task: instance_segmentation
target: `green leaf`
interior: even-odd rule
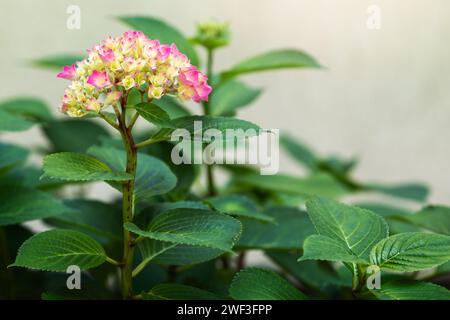
[[[17,97],[19,98],[10,99],[1,103],[0,106],[0,110],[8,112],[14,115],[22,117],[28,120],[38,121],[42,122],[51,120],[52,116],[48,107],[46,103],[41,100],[37,98],[29,97]]]
[[[257,135],[260,129],[260,127],[250,122],[244,120],[228,117],[200,116],[187,116],[171,120],[171,122],[174,128],[184,129],[188,131],[192,136],[205,133],[206,130],[210,129],[214,129],[218,130],[223,134],[225,134],[227,129],[237,130],[241,129],[245,131],[248,130],[254,130],[256,131],[255,135]],[[195,125],[197,124],[201,124],[201,128]]]
[[[212,211],[196,209],[180,208],[167,211],[154,218],[147,230],[143,230],[131,223],[126,223],[124,226],[127,230],[144,237],[156,240],[182,244],[203,246],[230,252],[241,232],[241,225],[238,220],[226,215]]]
[[[11,131],[15,132],[27,130],[32,127],[34,123],[25,119],[5,111],[1,110],[0,111],[0,131]]]
[[[429,189],[425,185],[414,183],[405,184],[390,186],[383,185],[377,184],[370,184],[364,187],[368,190],[371,190],[385,194],[394,197],[421,202],[425,201],[429,193]]]
[[[291,157],[299,163],[303,165],[311,171],[315,171],[319,169],[319,164],[320,160],[313,150],[308,146],[289,136],[283,135],[280,138],[280,143],[281,147],[285,149]]]
[[[177,118],[191,115],[191,114],[185,107],[172,97],[166,95],[161,98],[162,99],[154,100],[151,102],[166,111],[170,118],[173,119]]]
[[[303,178],[283,174],[271,175],[247,174],[249,175],[238,175],[233,178],[233,183],[254,188],[260,190],[265,190],[277,193],[280,192],[284,192],[301,195],[306,197],[314,195],[323,196],[334,198],[347,194],[350,191],[343,185],[329,175],[325,174],[319,174],[313,175]]]
[[[98,266],[104,263],[106,259],[106,255],[102,247],[94,240],[85,234],[75,231],[57,229],[40,233],[35,235],[23,243],[20,248],[14,264],[12,266],[49,271],[61,272],[65,272],[67,268],[72,265],[76,265],[84,270]]]
[[[303,244],[303,249],[304,253],[297,261],[314,260],[337,261],[352,263],[363,264],[369,264],[367,261],[358,257],[346,246],[340,241],[330,238],[326,236],[318,235],[312,235],[305,240]]]
[[[219,298],[212,293],[208,292],[208,291],[185,285],[177,284],[159,284],[154,287],[148,292],[142,294],[144,300],[216,300]]]
[[[54,70],[58,70],[63,68],[64,66],[69,65],[75,64],[78,61],[80,61],[84,59],[84,57],[80,55],[72,54],[62,54],[58,55],[46,57],[45,57],[38,59],[32,61],[32,64],[37,67]]]
[[[163,109],[156,105],[152,103],[146,102],[136,104],[135,108],[141,117],[142,116],[145,120],[159,127],[167,128],[171,128],[172,126],[170,122],[170,118],[168,114]]]
[[[382,284],[379,290],[374,289],[369,291],[378,299],[383,300],[450,300],[450,291],[445,288],[435,284],[431,283],[415,281],[396,281],[393,282]]]
[[[194,246],[154,240],[152,239],[146,239],[138,243],[138,248],[141,254],[142,258],[139,268],[142,269],[150,262],[166,265],[191,265],[201,263],[215,258],[224,253],[224,251],[217,249],[199,246]],[[164,212],[171,210],[180,208],[201,209],[208,210],[209,208],[201,202],[187,201],[180,201],[178,202],[154,204],[140,213],[137,218],[142,225],[146,225],[154,217]]]
[[[127,173],[122,171],[114,171],[106,164],[94,157],[84,154],[67,152],[63,152],[49,155],[44,158],[44,163],[43,167],[44,171],[43,177],[69,181],[125,181],[130,180],[134,177]]]
[[[284,250],[301,248],[303,241],[310,235],[314,233],[314,228],[308,218],[306,213],[296,208],[290,207],[274,206],[266,209],[263,213],[274,219],[273,223],[261,222],[254,219],[244,218],[240,219],[243,225],[243,233],[237,246],[241,248],[270,249]]]
[[[423,209],[417,213],[413,215],[407,215],[401,216],[401,219],[409,222],[415,225],[440,234],[450,235],[450,207],[440,206],[428,206]]]
[[[135,197],[136,201],[149,200],[156,195],[165,194],[174,188],[177,183],[176,176],[172,173],[167,165],[158,159],[142,153],[138,153],[137,171],[135,178]],[[93,146],[88,151],[88,153],[100,159],[109,165],[113,170],[120,171],[124,171],[126,167],[126,155],[123,150],[112,147],[103,147]],[[113,184],[113,186],[119,190],[121,190],[121,185]]]
[[[10,144],[5,144],[0,142],[0,174],[5,171],[13,167],[18,164],[25,162],[29,154],[28,150],[18,146]]]
[[[60,201],[54,198],[50,195],[41,191],[22,187],[1,186],[0,189],[0,226],[7,225],[16,224],[63,214],[70,212],[72,210],[67,207]]]
[[[229,70],[222,73],[225,78],[234,77],[241,74],[264,71],[276,69],[293,68],[319,68],[321,67],[313,57],[302,51],[295,49],[283,49],[279,50],[276,50],[261,54],[248,59],[236,65]]]
[[[244,196],[240,195],[226,195],[206,199],[205,201],[210,204],[218,211],[239,217],[243,217],[252,218],[260,221],[267,222],[274,222],[274,218],[259,212],[260,211],[256,204],[248,198]]]
[[[321,235],[326,236],[339,242],[353,254],[357,257],[364,260],[368,260],[371,248],[377,243],[388,236],[388,228],[387,224],[382,217],[370,211],[363,209],[342,204],[328,199],[316,197],[306,202],[308,214],[317,231]]]
[[[156,39],[165,44],[175,43],[180,51],[188,56],[193,65],[199,65],[199,60],[197,54],[194,48],[180,31],[175,28],[164,21],[153,17],[143,16],[122,16],[117,18],[134,29],[142,31],[145,34],[152,39]]]
[[[270,270],[257,268],[246,268],[236,274],[230,286],[229,293],[232,298],[236,300],[306,300],[307,298],[304,294],[292,286],[291,284],[276,273]]]
[[[80,231],[90,235],[103,242],[107,242],[104,240],[122,241],[122,222],[121,209],[119,206],[92,200],[75,199],[63,201],[65,205],[73,211],[64,214],[52,217],[45,221],[54,227],[69,229]]]
[[[372,250],[370,255],[370,259],[372,263],[377,265],[384,269],[407,272],[411,272],[431,268],[447,262],[450,258],[450,236],[416,232],[398,234],[382,240],[375,245]]]
[[[90,120],[84,119],[68,119],[64,120],[54,121],[47,124],[43,127],[44,133],[49,140],[52,147],[53,152],[67,151],[74,152],[84,152],[92,145],[100,144],[102,139],[110,136],[107,130],[102,126]]]
[[[300,281],[309,287],[313,288],[322,292],[332,294],[341,287],[348,286],[351,282],[351,275],[348,271],[349,281],[344,281],[339,275],[329,262],[310,260],[297,262],[298,253],[294,252],[288,252],[270,251],[265,253],[268,257],[278,265],[286,272]]]
[[[260,95],[261,91],[260,89],[255,89],[248,86],[244,83],[236,80],[231,80],[224,83],[211,93],[209,106],[211,114],[219,116],[228,114],[233,113],[238,109],[243,107],[253,102]]]

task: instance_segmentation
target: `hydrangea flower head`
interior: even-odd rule
[[[191,64],[188,58],[178,50],[175,44],[168,45],[148,38],[140,31],[128,31],[119,37],[109,37],[101,43],[88,51],[88,57],[71,66],[65,66],[57,76],[72,81],[65,91],[60,110],[72,117],[81,117],[90,112],[95,112],[99,113],[102,109],[117,103],[126,92],[134,88],[142,91],[146,91],[149,99],[158,99],[167,94],[177,95],[181,100],[206,101],[212,89],[207,82],[207,77]]]

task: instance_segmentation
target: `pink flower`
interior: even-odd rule
[[[98,53],[103,62],[107,62],[106,63],[113,61],[115,58],[114,52],[112,49],[104,47],[103,47],[99,49]]]
[[[158,58],[164,60],[166,60],[169,56],[171,52],[171,46],[169,45],[160,45],[158,49]]]
[[[96,70],[94,70],[87,80],[87,83],[92,85],[99,89],[106,87],[111,86],[111,85],[110,81],[106,72],[100,72]]]
[[[195,102],[200,102],[201,100],[208,101],[208,96],[211,92],[212,91],[212,87],[205,83],[195,88],[195,92],[196,92],[192,98]]]
[[[200,72],[193,66],[191,66],[187,71],[183,72],[180,73],[179,76],[180,79],[183,84],[195,86],[199,84],[199,74]]]
[[[65,66],[63,67],[63,71],[57,74],[57,77],[66,79],[70,80],[74,80],[76,76],[76,68],[74,63],[73,65],[69,66]]]

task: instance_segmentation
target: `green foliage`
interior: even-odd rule
[[[434,267],[444,263],[450,260],[450,237],[445,235],[422,233],[401,233],[382,240],[374,246],[371,252],[370,257],[372,263],[377,265],[384,269],[407,272],[411,272]]]
[[[137,201],[146,200],[150,200],[156,195],[167,193],[175,187],[177,182],[176,176],[171,171],[167,165],[158,159],[142,153],[139,153],[137,171],[135,177],[135,192],[134,194]],[[126,156],[124,150],[119,149],[112,147],[100,147],[94,146],[89,149],[88,153],[102,160],[110,166],[114,170],[121,172],[125,171],[126,163]],[[113,186],[121,190],[121,185],[113,184]]]
[[[305,212],[292,207],[274,206],[266,209],[263,213],[273,219],[273,222],[263,222],[248,218],[243,217],[240,219],[243,225],[243,233],[238,244],[238,248],[244,248],[283,250],[296,249],[301,247],[304,240],[315,231]]]
[[[106,164],[94,157],[85,154],[66,152],[48,155],[44,159],[44,165],[43,163],[44,172],[43,177],[47,177],[55,179],[70,181],[126,181],[132,179],[132,176],[127,173],[120,171],[114,171]]]
[[[398,281],[396,282],[386,283],[382,285],[381,289],[377,290],[373,290],[369,291],[378,299],[383,300],[450,300],[450,291],[445,288],[435,284],[425,282],[413,281]]]
[[[43,131],[50,143],[53,152],[69,151],[72,152],[85,152],[89,147],[100,143],[102,139],[110,136],[108,132],[105,128],[98,124],[89,120],[83,119],[66,119],[64,120],[52,121],[43,126]]]
[[[55,216],[67,214],[72,210],[64,205],[61,201],[56,199],[50,195],[41,191],[24,187],[4,187],[0,186],[0,226],[5,225],[10,225]]]
[[[351,247],[346,246],[343,242],[337,240],[326,236],[320,235],[312,235],[305,240],[303,244],[303,248],[304,252],[303,256],[298,261],[311,260],[318,260],[339,261],[351,263],[368,264],[367,261],[359,257],[351,251]]]
[[[106,259],[106,255],[102,247],[95,240],[84,234],[76,231],[62,230],[55,229],[50,231],[43,232],[35,235],[23,243],[19,250],[15,261],[12,266],[19,267],[23,267],[40,270],[65,272],[68,267],[72,265],[76,265],[82,269],[88,269],[96,267],[104,263]]]
[[[207,210],[191,209],[175,209],[164,212],[155,218],[144,231],[132,223],[125,224],[126,229],[136,234],[146,238],[180,244],[195,245],[218,249],[225,251],[230,251],[240,234],[241,230],[241,224],[235,219],[223,214]]]
[[[262,91],[258,89],[254,89],[250,87],[244,83],[240,81],[235,80],[227,81],[212,92],[209,105],[211,110],[210,113],[217,116],[233,114],[238,109],[248,105],[254,101],[258,98]]]
[[[48,121],[52,119],[51,114],[46,104],[39,99],[30,97],[21,97],[17,98],[11,99],[0,103],[0,131],[22,131],[31,128],[35,123]]]
[[[296,289],[284,279],[274,272],[266,269],[254,268],[248,268],[239,272],[238,272],[231,283],[229,293],[232,298],[238,300],[304,300],[308,298],[301,292]]]
[[[146,120],[151,123],[159,127],[172,127],[170,122],[170,118],[166,111],[153,103],[145,102],[144,103],[140,103],[135,106],[136,111]]]
[[[276,50],[255,56],[244,61],[236,65],[229,70],[222,73],[222,76],[226,78],[234,77],[243,74],[277,69],[294,68],[320,68],[320,66],[316,60],[308,54],[302,51],[294,49],[284,49],[282,50]]]
[[[259,209],[255,203],[248,198],[244,196],[238,195],[226,195],[206,199],[206,202],[211,205],[218,211],[232,215],[231,216],[252,218],[264,222],[273,222],[274,218],[268,215],[261,213]]]
[[[0,175],[6,171],[7,171],[16,165],[21,163],[25,161],[28,156],[29,152],[25,149],[21,147],[15,145],[0,143]]]
[[[388,227],[386,222],[379,216],[367,210],[338,203],[334,201],[323,198],[316,197],[307,202],[307,212],[315,228],[320,235],[333,239],[349,252],[355,256],[364,260],[368,260],[371,248],[377,243],[388,236]]]

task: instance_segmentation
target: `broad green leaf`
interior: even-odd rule
[[[138,153],[138,159],[137,170],[135,178],[135,197],[136,201],[149,200],[156,195],[164,194],[175,188],[177,181],[175,176],[170,170],[168,166],[160,160],[145,154]],[[112,147],[101,147],[93,146],[88,151],[88,153],[100,159],[109,165],[113,170],[120,171],[125,170],[126,166],[126,155],[123,150]],[[113,186],[120,190],[121,190],[121,185],[114,184]]]
[[[188,265],[192,265],[205,262],[216,258],[225,252],[223,250],[201,246],[188,245],[150,239],[145,239],[137,245],[142,257],[142,261],[140,263],[140,268],[144,268],[149,262],[165,265],[174,265],[179,266]]]
[[[72,265],[76,265],[84,270],[99,266],[104,263],[106,259],[106,255],[102,247],[95,240],[80,232],[68,230],[60,230],[56,229],[37,234],[32,237],[23,243],[19,250],[15,261],[12,266],[49,271],[65,272],[67,268]]]
[[[162,97],[162,98],[157,100],[153,100],[152,103],[158,106],[164,110],[165,111],[166,111],[170,118],[173,119],[177,118],[191,115],[191,114],[183,105],[173,98],[167,95]]]
[[[273,219],[272,223],[258,221],[254,219],[245,218],[243,217],[240,219],[243,225],[243,233],[237,246],[241,248],[268,249],[284,250],[301,248],[304,240],[309,236],[314,233],[314,228],[305,212],[293,207],[272,206],[262,212]]]
[[[64,214],[49,218],[46,222],[59,228],[70,229],[80,231],[90,235],[103,242],[107,242],[104,240],[122,241],[122,222],[121,209],[119,206],[92,200],[75,199],[73,200],[65,200],[64,204],[73,211]]]
[[[303,178],[281,174],[273,175],[263,175],[255,174],[253,175],[240,175],[233,178],[234,183],[250,187],[261,190],[265,190],[275,192],[283,192],[297,194],[304,196],[313,196],[311,195],[324,196],[334,198],[347,194],[350,191],[345,186],[327,174],[319,174],[313,175]]]
[[[143,230],[131,223],[127,223],[123,226],[128,230],[138,235],[156,240],[174,243],[208,247],[230,252],[241,232],[241,225],[238,220],[226,215],[212,211],[196,209],[181,208],[167,211],[154,218],[146,230]]]
[[[230,286],[229,293],[232,298],[236,300],[305,300],[308,298],[279,275],[271,270],[256,268],[246,268],[236,274]]]
[[[41,100],[37,98],[29,97],[19,97],[5,101],[0,104],[0,110],[8,112],[14,115],[22,117],[29,120],[38,121],[42,122],[51,120],[52,116],[48,107],[46,103]]]
[[[317,61],[310,55],[302,51],[295,49],[283,49],[279,50],[276,50],[261,54],[248,59],[236,65],[229,70],[222,73],[225,78],[234,77],[243,74],[277,69],[294,68],[319,68],[321,67]]]
[[[422,202],[426,200],[429,193],[428,187],[421,184],[412,183],[408,184],[394,185],[390,186],[377,184],[370,184],[363,187],[367,190],[371,190],[385,194],[394,197],[417,201]]]
[[[379,290],[374,289],[369,291],[378,299],[383,300],[450,300],[450,291],[444,287],[431,283],[415,281],[394,281],[396,282],[384,283],[382,284]]]
[[[270,251],[265,253],[268,257],[278,265],[286,272],[300,281],[307,286],[323,292],[331,294],[336,292],[341,287],[347,286],[351,285],[351,273],[348,272],[349,279],[345,282],[339,275],[329,262],[314,260],[310,260],[297,262],[299,253],[293,252],[288,252]]]
[[[274,218],[270,216],[263,214],[253,201],[252,201],[247,197],[240,195],[226,195],[205,199],[206,203],[210,204],[218,211],[229,214],[233,216],[251,218],[265,222],[274,222]]]
[[[156,39],[165,44],[175,43],[180,51],[188,56],[192,64],[198,66],[199,60],[195,49],[183,35],[182,33],[175,28],[164,21],[157,18],[146,16],[122,16],[117,18],[134,29],[142,31],[145,34],[152,39]]]
[[[75,62],[80,61],[84,59],[85,58],[81,55],[73,54],[62,54],[58,55],[46,57],[45,57],[32,61],[33,65],[38,67],[43,68],[54,70],[58,70],[62,68],[67,65],[71,65],[77,63]]]
[[[221,85],[215,90],[211,93],[209,106],[210,110],[210,114],[218,116],[233,113],[238,109],[243,107],[251,103],[260,95],[261,91],[260,89],[255,89],[250,87],[244,83],[236,80],[230,80]]]
[[[3,131],[12,131],[14,132],[27,130],[32,127],[34,123],[21,117],[17,116],[6,111],[0,110],[0,132]]]
[[[169,115],[163,109],[156,105],[148,102],[138,103],[140,104],[135,105],[135,108],[141,117],[142,116],[145,120],[159,127],[172,127]]]
[[[64,151],[77,152],[84,152],[92,145],[100,144],[102,139],[111,136],[106,129],[97,123],[86,119],[65,119],[67,120],[54,121],[47,124],[43,127],[44,133],[49,140],[53,151],[56,152]]]
[[[143,258],[138,268],[142,269],[150,262],[166,265],[191,265],[201,263],[215,258],[224,253],[224,251],[218,249],[199,246],[195,246],[161,241],[150,239],[145,239],[138,244],[138,248]],[[175,209],[184,208],[209,210],[209,207],[200,202],[188,201],[181,201],[169,203],[160,203],[152,205],[138,214],[137,219],[141,225],[147,225],[152,218],[164,212]]]
[[[215,295],[205,290],[185,285],[177,284],[159,284],[154,287],[148,292],[142,294],[144,300],[216,300],[219,298]]]
[[[4,186],[0,188],[0,226],[22,223],[28,221],[46,218],[48,217],[62,215],[70,212],[72,210],[64,205],[61,201],[56,199],[49,194],[43,192],[38,190],[15,186],[16,187]]]
[[[443,274],[450,273],[450,261],[448,262],[447,262],[439,266],[438,266],[437,270],[437,274]]]
[[[358,257],[342,242],[326,236],[318,235],[312,235],[305,240],[303,244],[303,254],[298,261],[313,260],[338,261],[351,263],[364,264],[369,264],[368,261]]]
[[[5,144],[0,142],[0,174],[5,171],[18,164],[24,163],[29,154],[28,150],[18,146],[10,144]]]
[[[319,164],[320,160],[313,150],[310,147],[289,136],[283,135],[280,138],[280,144],[288,153],[292,158],[310,170],[315,171],[319,169]]]
[[[444,235],[414,232],[394,235],[382,240],[375,245],[372,250],[370,256],[371,262],[379,266],[383,269],[393,270],[407,272],[411,272],[431,268],[444,263],[450,260],[450,237]]]
[[[388,228],[387,224],[382,217],[370,211],[356,207],[346,205],[324,198],[316,197],[306,202],[308,214],[317,231],[320,235],[329,237],[339,242],[352,253],[357,257],[368,261],[370,251],[375,244],[388,236]]]
[[[409,215],[401,216],[401,220],[402,219],[411,223],[418,226],[440,234],[450,235],[450,207],[440,206],[428,206],[423,209],[417,213],[413,215]]]
[[[44,163],[43,167],[44,171],[43,177],[69,181],[125,181],[130,180],[134,177],[127,173],[122,171],[114,171],[106,164],[94,157],[79,153],[63,152],[49,155],[44,158]]]

